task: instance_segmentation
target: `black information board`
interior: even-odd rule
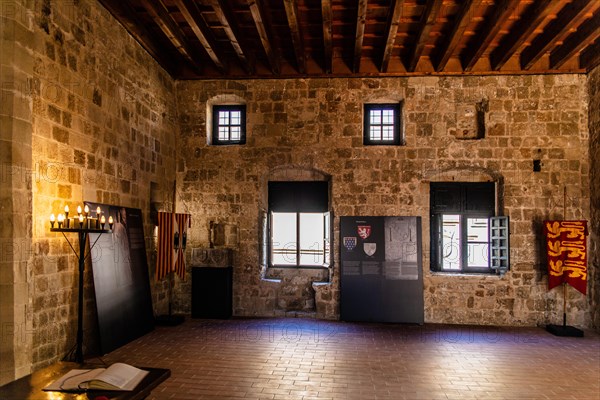
[[[95,210],[100,207],[107,220],[112,216],[114,223],[111,233],[89,233],[90,245],[97,241],[91,252],[92,265],[98,320],[101,351],[107,353],[153,330],[154,320],[144,236],[142,212],[138,209],[86,202],[95,217]]]
[[[340,218],[341,299],[341,320],[358,321],[416,323],[422,324],[424,320],[423,281],[421,251],[421,217],[369,217],[346,216]]]

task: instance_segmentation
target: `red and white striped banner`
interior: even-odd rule
[[[185,277],[185,246],[187,239],[187,229],[191,224],[191,216],[187,214],[163,212],[158,212],[158,245],[156,273],[156,280],[160,281],[171,272],[175,271],[183,281]]]

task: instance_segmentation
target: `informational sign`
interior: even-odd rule
[[[343,320],[387,322],[402,322],[423,323],[424,316],[423,303],[423,284],[421,262],[421,234],[419,217],[357,217],[340,217],[341,297],[341,316]]]
[[[137,209],[85,202],[92,211],[99,206],[106,217],[112,216],[114,223],[111,233],[89,233],[90,244],[97,242],[91,253],[93,276],[97,310],[101,352],[107,353],[151,331],[154,327],[154,320],[144,237],[142,211]]]

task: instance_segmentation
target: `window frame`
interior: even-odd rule
[[[213,105],[212,110],[212,145],[241,145],[246,143],[246,104],[237,104],[235,105]],[[219,125],[219,113],[223,111],[240,111],[240,136],[239,140],[223,139],[219,139],[219,128],[222,126],[232,127],[237,125],[230,124],[226,125]],[[232,137],[230,133],[228,137]]]
[[[268,268],[298,268],[315,269],[330,268],[333,258],[331,242],[333,234],[332,229],[332,214],[330,210],[330,182],[325,180],[303,181],[276,181],[268,181],[268,207],[266,214],[266,230],[264,246],[267,254],[265,262]],[[296,228],[295,236],[296,246],[296,264],[280,264],[274,263],[273,250],[273,213],[280,213],[295,214]],[[323,218],[323,227],[321,248],[323,264],[301,264],[301,214],[321,214]]]
[[[371,146],[382,145],[404,145],[404,141],[402,127],[402,102],[396,103],[365,103],[363,117],[364,124],[363,131],[363,144]],[[393,110],[394,112],[393,124],[391,125],[393,128],[393,139],[389,140],[379,139],[381,140],[370,138],[371,118],[371,111],[382,111],[384,110]],[[390,125],[381,123],[380,126],[388,126]]]
[[[273,242],[273,214],[277,212],[269,211],[268,224],[269,229],[268,236],[268,257],[269,267],[274,268],[296,268],[315,269],[330,268],[331,253],[331,232],[329,231],[331,227],[331,214],[329,211],[323,212],[289,212],[289,214],[295,214],[296,222],[296,246],[295,250],[296,264],[278,264],[273,262],[273,253],[274,249]],[[321,250],[322,254],[323,262],[322,264],[301,264],[301,257],[302,249],[300,245],[301,225],[301,214],[321,214],[323,218],[323,241]]]
[[[457,274],[493,274],[497,271],[493,267],[491,257],[493,243],[491,233],[492,219],[496,217],[497,199],[495,182],[432,182],[430,186],[430,205],[431,249],[430,253],[431,259],[430,269],[434,272]],[[444,215],[458,215],[460,227],[460,269],[444,269],[442,252],[443,240],[440,236],[443,234],[442,219]],[[468,251],[469,241],[467,234],[468,230],[468,221],[471,218],[487,219],[488,238],[487,247],[487,267],[468,267],[468,261],[469,255]],[[436,195],[444,190],[452,191],[455,196],[448,206],[437,203]],[[487,198],[480,202],[470,200],[468,195],[477,190],[487,190],[492,198]]]

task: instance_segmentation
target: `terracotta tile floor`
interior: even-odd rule
[[[122,361],[137,365],[170,368],[173,375],[153,392],[151,399],[448,399],[600,399],[600,335],[586,330],[584,338],[555,337],[540,328],[504,328],[431,325],[413,326],[386,324],[362,324],[303,319],[255,319],[201,320],[189,319],[178,327],[157,327],[155,331],[105,356],[105,362]]]

